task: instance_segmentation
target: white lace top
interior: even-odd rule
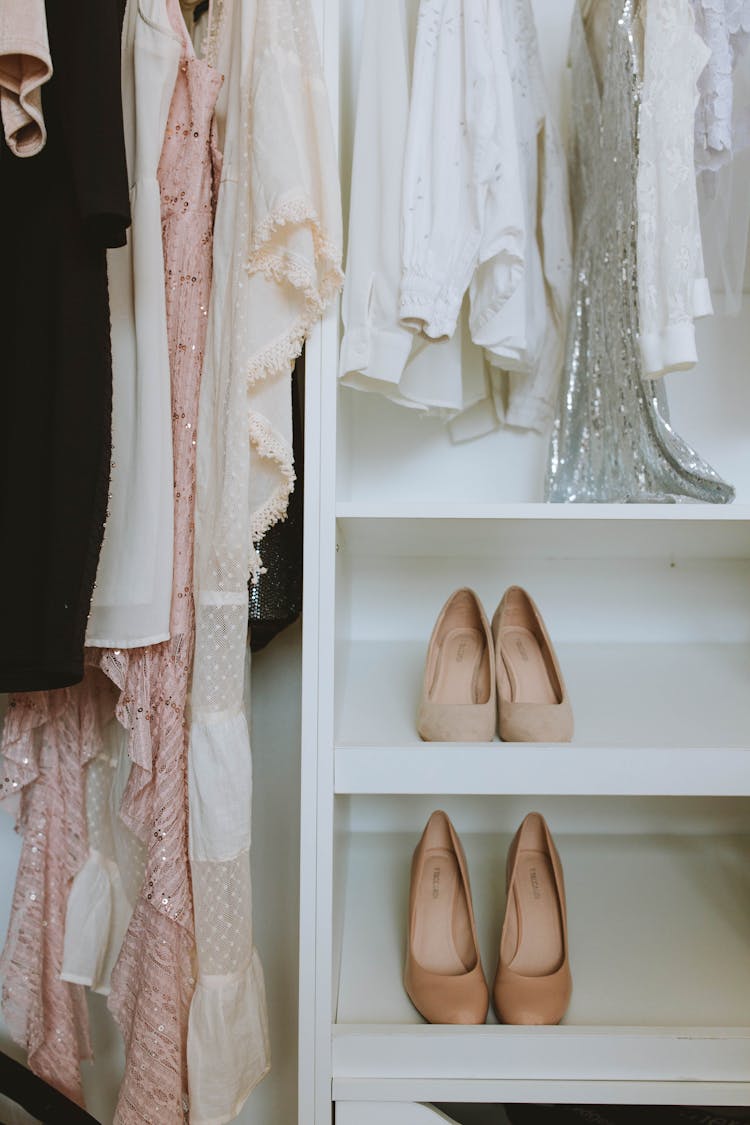
[[[254,1085],[268,1072],[270,1058],[262,968],[253,940],[249,854],[252,771],[245,685],[249,578],[259,562],[254,543],[284,513],[293,478],[291,435],[291,370],[305,337],[340,284],[341,220],[337,161],[310,0],[212,0],[207,57],[225,77],[219,105],[223,165],[214,232],[214,268],[198,423],[195,567],[196,639],[188,768],[191,865],[198,971],[190,1017],[188,1047],[191,1122],[195,1125],[233,1121]]]
[[[423,0],[420,5],[404,175],[403,204],[403,267],[399,315],[406,324],[433,339],[453,336],[466,290],[477,268],[487,275],[481,308],[473,314],[477,328],[497,312],[519,284],[523,272],[525,218],[507,48],[499,6],[482,0]]]
[[[690,0],[648,0],[646,15],[637,194],[638,204],[638,267],[640,342],[645,375],[652,377],[692,367],[697,361],[694,319],[712,313],[710,292],[704,271],[694,160],[694,127],[699,78],[710,53],[697,32]]]

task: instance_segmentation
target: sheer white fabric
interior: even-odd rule
[[[408,123],[412,57],[409,47],[418,8],[416,0],[406,6],[402,0],[368,0],[364,21],[356,116],[346,276],[342,306],[344,329],[340,360],[340,378],[344,385],[381,394],[401,406],[451,417],[485,392],[484,356],[469,337],[467,308],[462,311],[459,330],[450,338],[434,341],[418,335],[399,322],[399,289],[401,274],[401,207],[404,161]]]
[[[127,733],[115,717],[104,729],[105,752],[89,763],[86,772],[86,806],[89,852],[86,862],[73,881],[67,903],[62,979],[87,986],[105,995],[109,994],[111,977],[142,881],[146,862],[146,847],[127,827],[120,817],[119,812],[130,771],[130,762],[127,752]]]
[[[475,437],[503,425],[544,431],[553,418],[563,357],[572,272],[572,239],[566,163],[556,122],[548,103],[533,14],[529,0],[503,0],[502,14],[510,51],[510,65],[517,138],[525,204],[525,267],[523,281],[499,311],[479,324],[476,315],[472,316],[473,338],[484,347],[492,368],[485,398],[454,421],[450,430],[455,441]],[[481,270],[471,283],[472,310],[483,307],[483,279]]]
[[[46,132],[42,102],[42,87],[52,76],[52,62],[49,48],[44,0],[4,0],[0,7],[0,112],[6,142],[10,151],[18,157],[30,157],[40,152],[46,143]]]
[[[263,976],[253,941],[249,863],[251,783],[250,744],[244,692],[249,577],[261,565],[253,543],[284,513],[293,478],[291,435],[291,369],[308,331],[340,284],[341,224],[336,161],[329,114],[309,0],[215,0],[208,35],[208,57],[226,77],[217,110],[224,158],[214,233],[214,273],[199,413],[195,558],[196,639],[189,763],[190,848],[199,975],[190,1012],[188,1063],[192,1125],[232,1121],[245,1098],[269,1070],[270,1060]]]
[[[473,311],[474,330],[503,306],[520,281],[523,269],[524,217],[508,61],[499,7],[484,0],[423,0],[420,6],[404,174],[403,205],[404,226],[400,313],[403,322],[433,339],[453,336],[469,281],[479,267],[486,276],[481,307]]]
[[[641,352],[646,376],[655,377],[671,371],[688,369],[697,363],[694,319],[712,313],[710,293],[704,270],[694,159],[694,125],[698,94],[697,82],[710,53],[697,32],[690,0],[651,0],[646,7],[644,70],[640,120],[640,141],[637,186],[638,210],[638,278]]]
[[[737,316],[741,313],[750,226],[750,147],[750,52],[745,51],[739,59],[733,73],[733,158],[715,172],[705,171],[698,178],[698,191],[706,268],[715,307],[720,313]]]
[[[164,0],[144,0],[127,4],[123,29],[122,72],[123,112],[132,220],[126,246],[108,252],[113,377],[112,452],[109,507],[86,638],[88,646],[110,648],[135,648],[157,643],[169,637],[173,557],[173,474],[170,381],[161,225],[161,202],[157,172],[181,51],[181,40],[169,24]]]
[[[735,113],[733,74],[738,61],[745,52],[750,34],[750,0],[692,0],[696,21],[696,28],[710,51],[708,62],[699,79],[700,100],[696,111],[695,132],[695,158],[697,171],[716,171],[732,160],[738,133],[746,133],[750,127],[750,106],[742,106],[739,122]]]

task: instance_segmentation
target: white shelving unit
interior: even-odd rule
[[[750,378],[750,319],[704,321],[699,327],[700,368],[668,383],[675,426],[738,488],[735,505],[546,505],[541,502],[546,443],[541,437],[504,431],[464,446],[452,446],[442,425],[336,384],[340,324],[334,311],[316,333],[307,355],[305,609],[304,613],[299,1125],[330,1125],[335,1104],[337,1125],[427,1125],[444,1119],[429,1103],[521,1101],[717,1105],[750,1105]],[[448,810],[466,846],[486,974],[492,979],[504,906],[504,864],[508,842],[525,812],[543,811],[558,843],[566,875],[574,994],[563,1026],[546,1028],[427,1026],[412,1007],[402,987],[410,855],[431,810]],[[577,722],[571,746],[423,744],[416,735],[415,717],[427,640],[443,600],[459,585],[475,587],[490,614],[509,583],[525,585],[540,604],[565,670]],[[317,0],[326,75],[339,126],[346,200],[362,0]],[[551,83],[562,82],[571,0],[534,0]]]

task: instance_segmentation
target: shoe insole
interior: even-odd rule
[[[434,973],[451,976],[462,975],[474,967],[474,946],[466,897],[456,857],[451,851],[429,850],[426,854],[417,893],[412,949],[413,956],[423,968]]]
[[[536,637],[530,630],[519,626],[510,626],[503,629],[501,640],[501,657],[510,682],[512,701],[518,703],[556,704],[560,702]]]
[[[554,875],[549,856],[543,852],[523,850],[518,856],[513,884],[513,895],[507,906],[508,914],[505,935],[506,948],[504,958],[516,973],[527,976],[546,976],[556,971],[561,965],[564,954],[562,924]]]
[[[446,633],[439,650],[430,696],[432,702],[443,704],[473,704],[486,701],[488,693],[479,699],[479,679],[485,652],[485,638],[481,629],[463,626],[455,628]]]

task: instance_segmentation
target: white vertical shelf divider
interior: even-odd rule
[[[334,762],[333,751],[333,690],[335,643],[335,537],[336,461],[332,453],[336,443],[338,338],[339,308],[336,302],[312,334],[306,346],[305,404],[305,507],[302,699],[299,1014],[298,1125],[328,1125],[332,1119],[332,1055],[333,987],[331,962],[333,841]],[[335,136],[339,128],[340,9],[337,0],[313,0]]]

